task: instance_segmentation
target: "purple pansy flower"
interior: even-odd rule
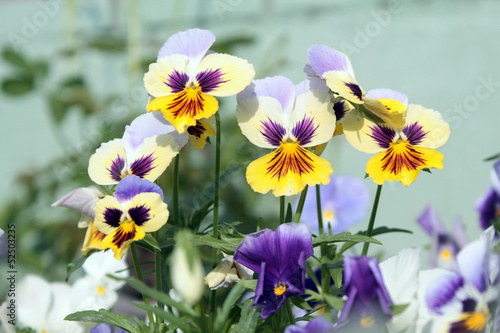
[[[418,218],[417,221],[420,225],[428,234],[432,239],[432,244],[430,262],[430,267],[441,267],[446,269],[455,270],[456,268],[456,256],[460,249],[467,244],[467,240],[461,220],[457,218],[451,235],[447,232],[443,224],[432,205],[428,205],[426,208]]]
[[[102,324],[98,324],[92,328],[91,327],[89,333],[112,333],[113,331],[111,327],[109,325],[101,323]],[[121,329],[117,332],[120,333],[126,333],[126,331],[122,329]]]
[[[344,232],[350,227],[358,223],[365,217],[369,204],[370,197],[369,192],[365,184],[359,179],[345,175],[339,176],[331,176],[331,180],[329,184],[320,186],[323,224],[325,233],[331,228],[333,234]],[[301,220],[304,223],[314,232],[318,232],[318,219],[316,201],[316,196],[314,191],[309,191],[307,195]]]
[[[285,333],[327,333],[334,332],[334,328],[332,324],[326,319],[321,317],[317,317],[308,322],[306,326],[302,327],[295,325],[289,326],[285,329]]]
[[[479,213],[479,217],[480,225],[482,229],[486,230],[496,222],[500,215],[500,196],[496,190],[491,187],[487,192],[487,193],[478,199],[476,203],[476,208]]]
[[[349,332],[361,328],[379,328],[384,326],[391,319],[392,315],[390,307],[393,303],[384,283],[377,259],[363,256],[344,255],[344,271],[343,280],[344,290],[347,300],[341,312],[338,322],[338,327],[343,331]]]
[[[259,274],[255,296],[254,304],[262,307],[261,318],[266,318],[277,310],[291,296],[304,294],[305,280],[305,260],[313,255],[312,237],[306,226],[302,224],[288,223],[279,226],[275,231],[265,229],[246,236],[235,251],[234,260]]]

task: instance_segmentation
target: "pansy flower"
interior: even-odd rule
[[[255,295],[254,305],[262,306],[261,317],[266,318],[279,309],[282,304],[291,296],[304,294],[305,280],[305,260],[313,255],[312,237],[305,224],[287,223],[281,225],[274,231],[266,229],[247,235],[236,249],[234,256],[234,260],[259,274]]]
[[[428,205],[426,208],[418,218],[417,221],[421,227],[425,230],[432,239],[432,243],[430,261],[430,268],[439,267],[451,270],[456,270],[456,254],[467,244],[467,240],[464,228],[460,219],[456,220],[452,233],[447,232],[440,218],[432,205]]]
[[[124,256],[132,242],[139,240],[145,237],[146,232],[153,232],[158,230],[167,222],[169,214],[167,206],[163,201],[163,194],[160,188],[155,184],[147,180],[134,176],[128,176],[117,184],[116,191],[113,196],[106,196],[95,204],[95,227],[101,232],[106,234],[101,243],[101,249],[112,248],[116,259],[120,259]]]
[[[368,189],[362,180],[346,175],[332,175],[330,183],[326,185],[320,185],[322,216],[324,231],[327,232],[331,229],[334,235],[345,231],[350,227],[360,222],[366,215],[369,204],[370,198]],[[318,233],[318,220],[316,196],[315,192],[308,192],[305,202],[303,212],[301,218],[301,222],[305,223],[311,231]]]
[[[134,175],[152,181],[156,180],[165,170],[172,160],[179,152],[180,148],[186,144],[187,136],[178,134],[172,125],[165,121],[160,113],[143,114],[132,121],[131,126],[126,126],[124,136],[120,139],[116,139],[102,144],[91,157],[89,161],[88,174],[95,183],[102,185],[111,185],[115,184],[128,175]]]
[[[500,263],[500,258],[497,253],[492,252],[493,229],[489,228],[480,239],[469,244],[460,251],[457,256],[458,268],[458,273],[450,272],[442,274],[428,285],[425,294],[425,302],[431,315],[433,331],[454,332],[496,332],[500,327],[495,327],[499,322],[499,308],[500,290],[498,270]]]
[[[174,126],[179,133],[183,133],[191,126],[197,125],[197,121],[214,115],[219,107],[216,97],[221,97],[234,95],[241,91],[248,85],[255,74],[253,66],[246,61],[234,56],[208,51],[215,40],[214,34],[208,30],[196,29],[190,29],[186,31],[176,33],[167,40],[159,51],[157,62],[150,65],[149,70],[144,77],[145,86],[147,91],[153,98],[148,105],[148,111],[161,111],[166,119]]]
[[[399,99],[380,99],[365,92],[355,79],[353,68],[349,59],[345,54],[324,45],[314,44],[308,50],[308,63],[305,69],[306,73],[311,76],[317,76],[323,79],[328,87],[335,95],[347,101],[359,111],[367,117],[397,126],[403,126],[406,110],[403,104],[399,102]]]
[[[367,162],[366,172],[376,184],[382,184],[386,181],[399,181],[406,186],[411,185],[418,175],[420,170],[432,168],[442,169],[444,156],[435,149],[443,145],[448,140],[450,133],[449,125],[444,121],[442,116],[439,112],[416,105],[410,104],[406,114],[406,124],[402,127],[398,127],[388,124],[379,124],[362,117],[361,121],[356,121],[356,113],[348,113],[343,124],[346,138],[352,146],[361,151],[372,154],[377,153]]]
[[[297,325],[293,325],[287,326],[284,333],[330,333],[335,332],[334,326],[326,318],[318,317],[311,320],[303,327]]]
[[[275,196],[290,195],[296,194],[303,190],[306,185],[327,184],[333,171],[329,162],[307,150],[331,139],[335,128],[335,115],[332,109],[329,94],[316,79],[306,80],[296,86],[288,79],[284,77],[278,76],[255,81],[238,96],[237,119],[243,134],[254,144],[260,147],[274,149],[274,151],[254,161],[248,166],[246,174],[247,180],[254,191],[264,194],[271,190]]]
[[[339,331],[343,331],[347,332],[356,331],[361,328],[368,329],[379,329],[385,326],[392,316],[391,308],[390,307],[393,303],[384,283],[377,259],[363,256],[345,255],[344,260],[343,282],[344,290],[347,300],[339,316],[338,323]]]
[[[479,218],[480,226],[485,230],[496,223],[500,217],[500,160],[497,160],[494,164],[491,173],[491,186],[486,193],[477,200],[475,206],[479,214]]]

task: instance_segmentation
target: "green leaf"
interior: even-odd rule
[[[343,267],[340,268],[330,269],[330,273],[331,277],[333,280],[336,287],[341,288],[342,286],[343,271]]]
[[[336,235],[323,234],[313,239],[313,247],[324,245],[331,243],[338,242],[352,242],[356,243],[363,242],[367,242],[382,245],[382,243],[375,239],[367,236],[358,234],[354,235],[348,232],[343,232],[345,233],[335,234]]]
[[[58,93],[54,93],[49,96],[49,102],[51,109],[51,115],[55,123],[57,124],[61,123],[64,118],[66,114],[66,110],[68,106],[68,103],[60,97]]]
[[[7,94],[14,95],[21,95],[29,92],[34,89],[34,77],[29,75],[21,75],[14,78],[7,78],[2,81],[2,87],[3,91]]]
[[[236,302],[239,300],[246,290],[246,288],[242,284],[238,283],[231,290],[227,296],[222,306],[222,309],[217,316],[215,320],[214,326],[215,332],[221,332],[222,328],[228,317],[231,310]]]
[[[161,319],[165,320],[169,322],[171,326],[175,326],[185,331],[192,331],[189,324],[193,322],[192,318],[186,316],[182,317],[179,317],[169,312],[164,311],[156,306],[147,305],[141,302],[136,301],[132,303],[137,307],[147,312],[151,312],[155,314],[155,316]]]
[[[240,238],[229,239],[229,238],[225,239],[225,240],[213,238],[211,235],[205,234],[207,235],[194,235],[193,238],[192,244],[195,246],[205,245],[214,248],[218,249],[227,254],[233,254],[237,246],[240,244],[241,240]]]
[[[188,315],[192,317],[199,317],[199,314],[191,308],[183,303],[177,302],[173,300],[170,296],[164,293],[158,291],[148,286],[144,283],[138,280],[130,278],[119,278],[112,276],[115,280],[124,281],[133,288],[144,295],[148,296],[155,299],[159,302],[175,308],[180,312]]]
[[[131,333],[140,333],[140,331],[132,322],[131,318],[116,314],[110,311],[103,309],[98,310],[100,311],[84,311],[73,313],[65,317],[65,320],[74,321],[78,321],[100,323],[107,323],[112,325],[123,329]]]
[[[114,35],[101,35],[90,38],[86,46],[105,52],[121,52],[125,51],[126,46],[126,42],[124,38],[118,37]]]
[[[190,220],[189,225],[190,226],[192,230],[197,230],[199,227],[204,218],[213,210],[212,206],[213,204],[213,200],[209,200],[198,209],[194,211],[194,212]]]
[[[285,217],[285,222],[291,222],[293,218],[292,206],[291,203],[288,203],[288,204]]]
[[[390,306],[393,316],[395,316],[404,312],[409,305],[410,304],[400,304],[396,305],[392,305]]]
[[[146,234],[146,235],[142,240],[153,247],[154,249],[161,250],[161,249],[157,241],[153,236],[152,234]]]
[[[232,332],[237,333],[251,333],[255,332],[257,326],[260,318],[261,308],[258,306],[252,306],[254,300],[248,299],[244,301],[244,303],[241,312],[241,317],[237,326]]]
[[[301,296],[297,295],[293,296],[290,299],[293,304],[301,309],[310,311],[312,309],[309,305]]]
[[[485,162],[496,160],[500,158],[500,154],[495,154],[495,155],[488,157],[483,160]]]
[[[413,234],[413,232],[409,230],[405,229],[395,228],[389,228],[385,226],[381,226],[374,229],[371,236],[375,236],[387,233],[399,232]],[[355,242],[346,242],[339,251],[339,253],[343,253],[347,250],[358,243]],[[367,231],[361,231],[356,234],[358,235],[365,235]]]
[[[344,306],[345,302],[341,298],[326,294],[324,295],[323,295],[326,302],[333,308],[338,311],[341,311]]]
[[[241,280],[237,283],[239,284],[246,288],[251,290],[254,291],[256,290],[257,282],[257,280]]]
[[[21,53],[17,52],[11,48],[7,48],[2,51],[2,58],[5,60],[9,63],[19,68],[24,69],[30,69],[30,67],[28,63]]]
[[[430,174],[432,174],[431,170],[428,168],[424,168],[421,170]]]

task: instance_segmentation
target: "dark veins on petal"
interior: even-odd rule
[[[383,164],[381,168],[385,171],[389,170],[392,174],[399,174],[404,167],[408,170],[415,170],[419,167],[425,165],[426,160],[422,157],[422,153],[416,150],[410,145],[406,143],[400,143],[405,145],[405,147],[402,151],[396,152],[394,146],[394,145],[389,148],[382,159]]]
[[[174,70],[170,75],[167,82],[164,83],[169,86],[172,89],[173,93],[177,93],[183,90],[189,80],[189,76],[185,73],[178,72],[177,70]]]
[[[205,99],[204,99],[201,91],[198,87],[195,92],[189,92],[185,90],[179,93],[168,106],[172,113],[174,118],[186,116],[193,117],[198,114],[203,112],[204,103]]]
[[[297,123],[293,129],[292,133],[295,137],[301,146],[310,143],[312,139],[316,133],[316,131],[319,125],[315,127],[312,118],[305,117],[304,119]]]
[[[345,83],[346,86],[350,89],[352,94],[357,97],[361,102],[362,99],[362,91],[359,85],[354,83]]]
[[[188,134],[192,135],[199,139],[201,136],[206,130],[206,129],[200,121],[196,121],[196,125],[194,126],[189,126],[187,130]]]
[[[150,154],[146,156],[143,156],[132,163],[130,167],[130,171],[132,175],[135,175],[141,178],[143,178],[154,168],[153,164],[156,158],[152,156],[154,154]]]
[[[381,148],[383,148],[387,149],[396,135],[396,132],[392,129],[383,125],[375,125],[371,127],[370,128],[372,132],[369,136],[373,138]]]
[[[114,244],[119,248],[121,248],[124,243],[128,240],[132,239],[135,237],[136,231],[135,226],[132,226],[132,228],[130,231],[126,231],[122,225],[120,228],[118,228],[116,233],[113,238],[113,244]]]
[[[120,209],[112,208],[106,208],[104,212],[104,222],[110,226],[116,228],[120,226],[120,222],[122,214],[123,214],[121,210]]]
[[[268,162],[269,166],[267,168],[267,174],[270,174],[273,178],[276,177],[280,179],[288,174],[289,171],[299,175],[306,174],[313,172],[313,160],[307,155],[307,151],[298,144],[294,150],[285,149],[282,144],[276,151],[272,159]]]
[[[222,83],[228,82],[228,80],[223,80],[222,78],[223,74],[221,68],[217,69],[211,69],[197,74],[196,79],[199,85],[202,89],[202,93],[207,93],[217,88]]]
[[[345,115],[347,108],[345,107],[345,103],[344,101],[340,101],[333,104],[333,109],[336,117],[336,121],[338,121],[342,119]]]
[[[150,209],[144,206],[137,206],[129,209],[128,212],[130,217],[135,224],[139,226],[146,222],[150,219],[150,215],[149,213]]]
[[[112,163],[111,166],[107,169],[110,173],[112,179],[119,182],[122,178],[121,176],[121,172],[125,164],[125,163],[124,159],[123,159],[118,156],[117,157]]]
[[[274,146],[279,146],[284,137],[286,133],[286,131],[284,127],[268,118],[268,120],[266,121],[262,121],[262,128],[260,132],[265,137],[267,142]]]
[[[416,145],[420,144],[423,139],[428,132],[424,132],[422,126],[416,122],[412,124],[408,126],[407,126],[403,129],[403,133],[407,136],[408,140],[412,145]]]

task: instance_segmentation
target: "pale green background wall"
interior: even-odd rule
[[[53,6],[55,13],[20,47],[32,57],[49,57],[54,50],[68,44],[72,28],[79,28],[85,35],[104,28],[126,35],[127,23],[136,28],[128,19],[127,4],[138,4],[140,16],[140,31],[134,28],[141,41],[136,51],[152,55],[167,37],[176,31],[198,26],[212,30],[220,40],[237,32],[255,36],[256,43],[238,49],[237,55],[246,58],[255,65],[258,79],[268,75],[286,75],[297,83],[305,77],[302,69],[307,60],[306,51],[311,44],[322,43],[349,53],[358,80],[365,89],[392,88],[406,93],[410,101],[442,112],[451,125],[452,132],[449,142],[440,150],[445,156],[445,168],[430,175],[423,173],[409,189],[396,183],[384,186],[377,224],[406,228],[416,231],[414,236],[398,234],[381,238],[390,254],[404,246],[425,244],[429,242],[413,221],[427,203],[432,202],[448,226],[458,214],[462,216],[472,238],[479,234],[474,202],[488,186],[490,163],[484,163],[482,159],[499,152],[500,58],[500,1],[287,1],[283,0],[251,1],[235,0],[193,1],[77,1],[77,21],[67,18],[71,13],[65,6],[76,2],[70,0],[60,2],[45,1]],[[66,153],[52,132],[47,110],[38,95],[20,99],[0,95],[3,124],[1,132],[2,154],[0,189],[2,199],[16,194],[13,178],[22,170],[45,164],[54,157]],[[127,77],[127,58],[122,55],[104,59],[89,51],[76,63],[62,63],[58,70],[63,73],[81,68],[87,73],[96,92],[121,91],[127,84],[131,90],[139,91],[133,102],[146,104],[145,95],[141,94],[141,77]],[[31,22],[43,9],[38,1],[2,1],[0,5],[0,44],[7,45],[14,34],[21,37],[27,21]],[[341,137],[329,145],[326,154],[337,173],[345,173],[362,177],[369,155],[356,151]],[[82,128],[79,116],[74,114],[66,122],[66,134],[75,146],[83,145],[91,134],[91,123]],[[262,207],[269,209],[270,194],[262,197]],[[4,63],[0,63],[0,75],[5,75],[7,70]],[[373,194],[376,186],[367,178],[367,182]],[[226,101],[229,109],[236,103],[233,98]],[[93,153],[81,147],[82,155],[89,156]],[[495,83],[486,86],[484,80]]]

